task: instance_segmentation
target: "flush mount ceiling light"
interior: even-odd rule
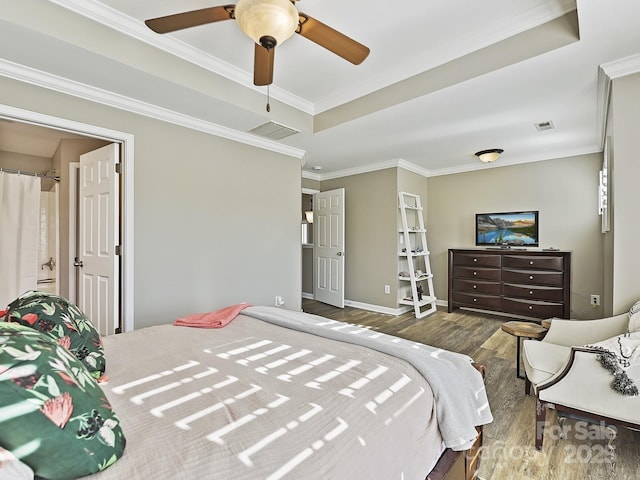
[[[489,149],[485,150],[479,151],[474,154],[483,162],[486,163],[490,163],[498,159],[499,157],[504,151],[503,149]]]

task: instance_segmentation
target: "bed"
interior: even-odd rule
[[[121,457],[106,469],[86,477],[92,480],[139,478],[304,479],[393,479],[474,478],[469,462],[477,458],[481,427],[492,420],[481,374],[469,357],[398,338],[359,326],[274,307],[247,307],[224,328],[208,329],[161,325],[103,338],[108,381],[100,385],[118,419],[127,444]]]

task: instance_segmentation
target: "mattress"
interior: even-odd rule
[[[104,338],[108,380],[102,387],[119,419],[128,442],[123,457],[103,472],[93,475],[91,479],[156,478],[187,479],[204,478],[237,479],[425,479],[445,448],[438,424],[433,392],[427,381],[408,361],[370,348],[283,327],[242,314],[222,329],[205,329],[162,325]],[[360,327],[344,324],[344,328],[365,331]]]

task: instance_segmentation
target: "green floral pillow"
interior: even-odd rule
[[[39,291],[28,291],[10,304],[6,312],[5,321],[10,322],[17,322],[23,325],[40,331],[49,335],[70,351],[77,358],[82,361],[95,379],[101,378],[105,371],[105,360],[103,347],[99,333],[90,321],[78,307],[63,297]]]
[[[102,390],[81,362],[65,348],[45,334],[16,323],[0,322],[0,444],[33,470],[36,476],[49,480],[76,478],[103,470],[115,462],[123,453],[126,441],[118,420]]]

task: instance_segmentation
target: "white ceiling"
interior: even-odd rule
[[[321,166],[321,178],[402,161],[429,175],[485,168],[473,155],[478,150],[496,147],[506,151],[494,166],[541,160],[601,151],[603,121],[598,116],[598,67],[625,60],[631,71],[640,71],[640,3],[636,0],[587,1],[575,0],[454,0],[447,2],[407,0],[398,4],[379,0],[301,0],[295,5],[301,11],[370,47],[371,55],[356,67],[297,34],[276,49],[274,83],[270,88],[271,114],[265,111],[267,88],[252,86],[253,43],[232,20],[162,35],[154,34],[142,23],[145,19],[222,4],[213,0],[50,0],[25,0],[9,7],[0,20],[0,59],[11,61],[243,132],[271,119],[302,131],[280,142],[304,150],[304,171],[317,175],[312,166]],[[167,64],[166,52],[198,65],[192,69]],[[579,36],[564,21],[577,9]],[[538,133],[535,123],[552,121],[556,129]],[[28,18],[37,6],[41,17],[58,21],[46,22]],[[131,48],[132,38],[143,42],[145,49]],[[147,47],[161,48],[162,56]]]

